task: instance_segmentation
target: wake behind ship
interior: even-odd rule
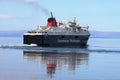
[[[82,26],[77,24],[76,21],[77,20],[71,21],[67,22],[69,23],[57,22],[56,20],[53,16],[51,12],[51,16],[52,17],[48,18],[47,22],[47,26],[38,26],[36,30],[31,30],[25,33],[24,34],[23,39],[24,39],[23,43],[27,45],[36,44],[37,46],[48,47],[72,47],[76,46],[79,47],[86,46],[87,44],[87,42],[89,38],[90,34],[88,30],[89,26],[86,25]]]

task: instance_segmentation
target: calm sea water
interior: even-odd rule
[[[88,42],[88,47],[86,48],[47,48],[28,46],[23,46],[22,43],[22,38],[20,37],[0,37],[0,80],[120,80],[120,39],[108,39],[94,38],[90,38]]]

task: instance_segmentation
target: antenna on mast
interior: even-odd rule
[[[76,22],[76,17],[74,17],[74,22]]]

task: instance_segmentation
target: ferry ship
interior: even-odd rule
[[[23,44],[27,45],[31,45],[34,44],[38,46],[45,47],[79,47],[86,46],[89,38],[90,36],[89,29],[88,31],[89,26],[87,25],[81,25],[77,24],[76,19],[75,19],[72,21],[68,21],[67,23],[61,22],[57,22],[55,18],[54,19],[53,15],[51,11],[51,16],[49,19],[48,17],[47,24],[46,26],[38,26],[37,29],[28,31],[29,32],[24,33],[23,38]]]

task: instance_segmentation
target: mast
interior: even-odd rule
[[[51,18],[53,18],[53,15],[51,11]]]

